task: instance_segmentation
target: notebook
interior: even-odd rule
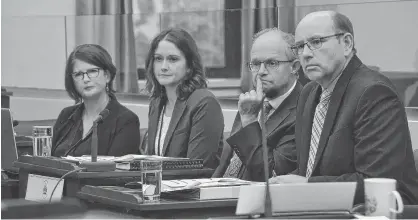
[[[1,111],[1,165],[1,169],[7,171],[16,173],[18,172],[18,168],[14,167],[13,164],[18,159],[18,155],[17,150],[14,134],[13,122],[11,116],[10,109],[6,108],[2,108]]]
[[[171,159],[169,160],[164,160],[163,158],[162,165],[162,170],[169,170],[190,169],[202,169],[203,167],[203,160],[201,159],[190,159],[186,160],[182,159],[176,160]],[[132,160],[134,161],[126,162],[120,162],[116,163],[116,167],[117,169],[134,171],[140,171],[141,169],[141,160]]]

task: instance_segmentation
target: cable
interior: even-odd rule
[[[62,176],[61,177],[56,184],[53,189],[51,193],[50,200],[49,198],[49,203],[51,203],[53,195],[55,191],[62,179],[63,179],[67,176],[73,173],[75,173],[81,171],[86,170],[86,168],[82,168],[78,169],[72,170],[66,173]]]

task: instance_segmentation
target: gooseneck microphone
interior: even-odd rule
[[[270,192],[269,181],[268,182],[269,178],[268,157],[267,140],[266,134],[265,119],[264,114],[265,116],[264,103],[264,98],[263,96],[262,102],[262,106],[260,114],[260,124],[261,128],[262,144],[263,153],[264,169],[264,176],[266,184],[265,189],[264,211],[264,217],[272,217],[272,205]]]
[[[97,161],[98,145],[97,127],[105,118],[109,116],[110,112],[108,109],[104,109],[99,115],[97,119],[93,122],[92,131],[91,152],[91,161],[86,161],[80,162],[79,167],[84,168],[84,171],[89,172],[101,172],[114,171],[116,168],[116,163],[113,161],[109,161],[105,160],[101,161]]]
[[[110,114],[110,111],[108,109],[104,109],[99,115],[97,119],[93,122],[92,130],[92,134],[91,151],[91,162],[97,162],[98,146],[98,145],[97,126]]]

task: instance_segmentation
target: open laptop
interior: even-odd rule
[[[10,109],[6,108],[2,108],[1,111],[1,169],[10,172],[17,173],[19,169],[13,166],[13,162],[17,161],[18,157],[17,149],[14,134],[13,122],[12,119]]]

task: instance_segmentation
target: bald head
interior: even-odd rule
[[[297,26],[295,33],[296,33],[296,41],[301,40],[297,37],[300,37],[300,32],[305,32],[307,31],[311,33],[328,33],[330,34],[334,32],[334,27],[332,17],[332,12],[330,11],[321,11],[317,12],[314,12],[307,15],[301,20]]]
[[[296,31],[301,28],[305,26],[310,26],[314,24],[316,28],[322,28],[322,30],[331,30],[337,33],[350,33],[354,38],[354,33],[353,26],[351,22],[348,17],[338,12],[332,11],[316,11],[318,12],[313,12],[305,16],[300,22],[297,26]],[[357,52],[353,44],[353,49],[354,53]]]
[[[252,50],[251,51],[255,50],[259,50],[266,51],[273,49],[280,52],[280,53],[284,53],[285,57],[289,60],[295,60],[297,57],[293,53],[290,48],[295,42],[295,38],[292,34],[286,33],[276,28],[271,28],[267,29],[264,29],[254,35],[253,40]],[[267,44],[264,42],[270,42]]]

